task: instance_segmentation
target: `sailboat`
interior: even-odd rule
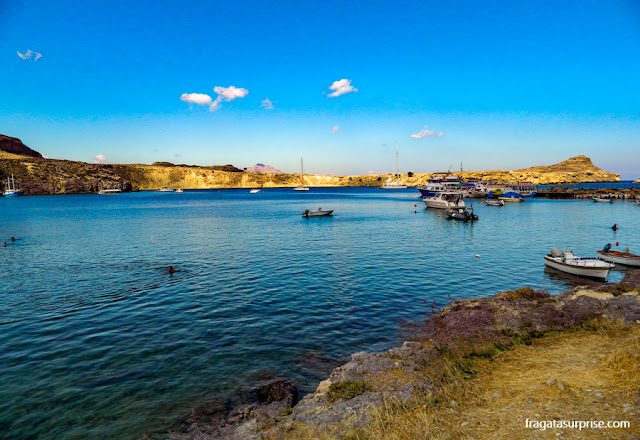
[[[302,183],[303,184],[294,188],[294,191],[309,191],[310,188],[304,185],[304,173],[303,160],[301,157],[301,171],[300,178]]]
[[[402,184],[399,179],[400,173],[399,174],[398,157],[398,145],[396,140],[395,146],[396,166],[396,181],[392,182],[391,176],[386,181],[380,188],[383,189],[405,189],[408,187]]]
[[[7,177],[7,185],[3,194],[4,194],[5,197],[15,197],[20,195],[20,190],[16,190],[15,187],[15,183],[13,174],[12,173],[11,178]]]

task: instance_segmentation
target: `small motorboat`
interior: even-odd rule
[[[327,216],[331,216],[334,210],[333,209],[329,210],[323,210],[322,208],[318,208],[318,210],[312,210],[306,209],[302,214],[303,217],[316,217]]]
[[[524,198],[522,197],[511,196],[507,197],[499,197],[499,201],[500,200],[504,202],[524,202]]]
[[[471,207],[468,211],[459,207],[458,209],[447,209],[445,212],[445,217],[450,220],[471,221],[475,221],[479,219],[477,215],[473,213],[473,209]]]
[[[608,198],[594,197],[593,200],[596,203],[613,203],[613,199],[612,198]]]
[[[174,190],[167,187],[163,187],[156,191],[161,192],[173,192]]]
[[[117,194],[122,192],[122,190],[120,189],[103,189],[98,192],[98,194],[104,195],[107,194]]]
[[[174,191],[177,193],[182,193],[184,192],[182,188],[179,188]]]
[[[427,208],[454,209],[462,209],[466,208],[465,203],[462,198],[462,194],[458,192],[441,192],[431,197],[424,197],[423,200]]]
[[[548,255],[544,256],[544,261],[546,266],[574,275],[604,280],[614,264],[594,258],[583,258],[575,257],[572,251],[562,251],[554,247]]]
[[[505,204],[504,200],[503,200],[497,199],[499,200],[488,200],[485,202],[487,206],[504,206]]]
[[[248,192],[252,194],[260,193],[262,191],[259,189],[252,189]]]
[[[611,250],[611,245],[610,243],[605,246],[603,250],[598,250],[598,258],[605,261],[612,263],[635,267],[640,267],[640,255],[636,255],[631,253],[627,249],[623,252]]]

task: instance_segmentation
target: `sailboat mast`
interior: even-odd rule
[[[302,157],[301,160],[301,176],[304,175],[303,159]]]
[[[399,174],[398,156],[398,144],[396,140],[395,144],[396,162],[396,176],[398,179],[400,172]]]

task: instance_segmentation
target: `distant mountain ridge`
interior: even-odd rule
[[[5,145],[11,145],[11,153],[0,149],[0,184],[13,174],[18,188],[26,195],[94,193],[102,189],[143,190],[154,190],[164,187],[189,189],[294,187],[301,184],[320,187],[357,186],[380,186],[389,176],[381,175],[334,176],[307,174],[303,175],[283,173],[271,166],[259,163],[243,171],[231,165],[213,166],[174,165],[168,162],[157,162],[152,165],[138,164],[90,164],[76,161],[45,159],[37,152],[27,147],[18,139],[0,135]],[[619,174],[607,172],[595,166],[588,157],[581,155],[553,165],[534,167],[512,171],[501,170],[456,172],[452,173],[467,178],[476,178],[503,183],[529,182],[533,184],[550,184],[592,182],[611,182],[620,180]],[[435,174],[414,172],[400,175],[401,182],[409,186],[424,185]],[[13,151],[22,153],[17,155]]]
[[[282,174],[282,171],[279,170],[269,165],[261,164],[262,163],[258,163],[255,165],[247,168],[244,170],[248,172],[267,173]]]

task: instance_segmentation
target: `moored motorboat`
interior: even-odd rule
[[[593,200],[596,203],[613,203],[613,199],[612,198],[608,198],[594,197]]]
[[[505,204],[504,200],[503,200],[497,199],[499,200],[488,200],[485,202],[487,206],[504,206]]]
[[[98,192],[98,194],[104,195],[107,194],[115,194],[120,193],[123,191],[120,189],[103,189]]]
[[[179,188],[174,191],[177,193],[182,193],[184,192],[182,188]]]
[[[593,258],[583,258],[575,257],[571,251],[561,251],[554,247],[548,255],[544,256],[544,261],[546,266],[574,275],[592,278],[605,279],[609,271],[614,265],[614,264]]]
[[[499,201],[500,200],[504,202],[524,202],[524,198],[523,197],[519,197],[512,195],[511,196],[505,197],[499,197]]]
[[[447,209],[445,212],[445,216],[447,219],[465,221],[475,221],[480,218],[475,214],[474,214],[472,209],[466,210],[462,208],[456,209]]]
[[[635,267],[640,267],[640,255],[636,255],[628,252],[628,248],[625,252],[616,251],[611,249],[611,244],[607,244],[603,250],[597,251],[599,259],[612,263]]]
[[[174,190],[167,187],[163,187],[156,191],[161,192],[173,192]]]
[[[442,192],[432,197],[424,197],[423,200],[427,208],[452,209],[456,209],[460,208],[465,209],[466,207],[465,203],[462,199],[462,194],[458,192]]]
[[[318,210],[312,210],[306,209],[302,214],[303,217],[316,217],[327,216],[331,216],[334,210],[333,209],[329,210],[323,210],[322,208],[318,208]]]
[[[252,189],[248,192],[252,194],[260,193],[262,191],[259,189]]]

